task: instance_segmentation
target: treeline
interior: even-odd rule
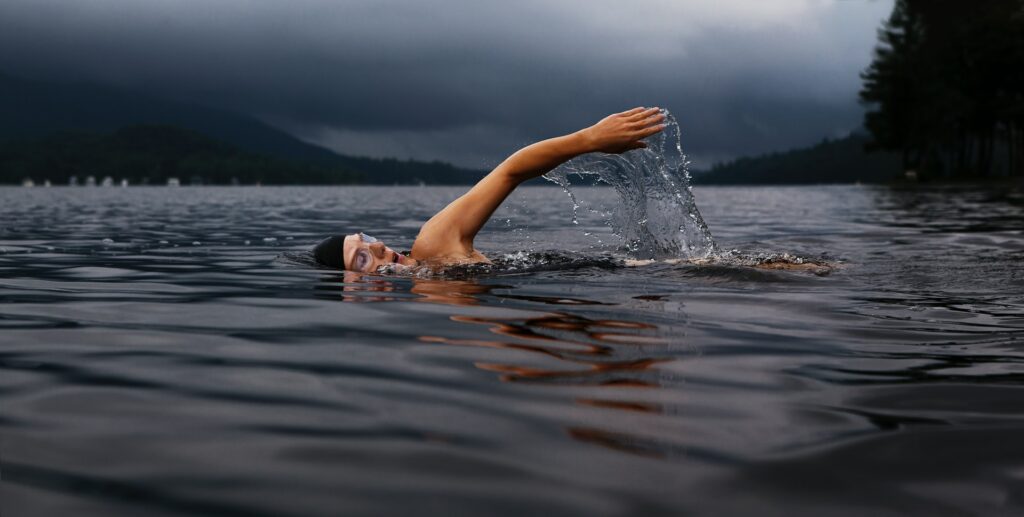
[[[347,168],[291,161],[248,152],[226,143],[214,140],[194,131],[168,126],[140,125],[127,127],[108,134],[84,132],[59,132],[34,140],[11,140],[0,142],[0,183],[19,183],[28,178],[38,183],[48,180],[55,184],[67,183],[73,176],[83,181],[88,175],[98,179],[109,176],[117,182],[124,178],[135,184],[165,184],[168,178],[178,178],[181,183],[222,184],[332,184],[365,182],[365,175]]]
[[[427,161],[404,160],[392,158],[375,158],[344,156],[339,156],[330,162],[351,170],[358,171],[364,178],[365,183],[390,185],[397,184],[465,185],[472,185],[481,179],[488,171],[473,170],[460,168],[441,161]]]
[[[868,136],[861,134],[854,134],[842,139],[826,139],[812,147],[745,158],[713,166],[710,171],[693,173],[694,184],[810,184],[833,183],[886,183],[897,179],[900,173],[900,157],[893,153],[865,153]]]
[[[865,118],[865,125],[872,137],[869,149],[893,151],[900,153],[903,170],[916,172],[923,177],[963,177],[1024,176],[1024,0],[896,0],[894,11],[879,32],[879,41],[872,64],[862,75],[864,82],[859,98],[870,109]]]
[[[224,152],[218,160],[205,155],[198,163],[185,164],[189,173],[178,173],[184,183],[198,169],[198,176],[211,177],[209,164],[219,162],[229,168],[221,177],[237,177],[241,183],[349,183],[355,181],[376,184],[408,184],[431,183],[463,184],[476,182],[485,172],[459,168],[447,163],[345,156],[306,142],[248,116],[200,106],[178,103],[131,92],[94,85],[37,82],[6,76],[0,71],[0,141],[20,140],[14,147],[62,132],[91,133],[103,136],[131,126],[168,126],[193,131],[212,140],[229,145],[248,155],[229,159]],[[148,170],[124,175],[145,177],[151,174]],[[117,157],[107,152],[106,162]],[[35,146],[47,151],[52,145]],[[66,133],[56,139],[68,139]],[[315,167],[301,167],[308,163]]]

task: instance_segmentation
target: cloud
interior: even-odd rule
[[[859,71],[868,64],[878,22],[891,10],[891,2],[824,0],[699,0],[466,2],[453,0],[255,1],[5,0],[0,6],[0,69],[32,77],[99,82],[253,114],[312,140],[355,154],[407,153],[407,157],[448,159],[466,166],[499,159],[510,146],[576,129],[612,111],[653,103],[670,108],[689,128],[688,148],[698,164],[711,156],[725,157],[798,145],[857,126],[861,112],[855,101]]]

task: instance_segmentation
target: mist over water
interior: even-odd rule
[[[690,184],[689,163],[682,149],[680,126],[676,119],[665,109],[666,127],[664,131],[647,139],[647,148],[620,154],[591,153],[572,160],[545,175],[545,179],[560,185],[573,202],[573,223],[577,224],[579,208],[601,215],[620,238],[629,253],[638,258],[707,258],[715,253],[717,246],[697,206]],[[573,188],[573,176],[611,186],[617,194],[616,202],[609,206],[606,200],[583,199],[577,189]]]

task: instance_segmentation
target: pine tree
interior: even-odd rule
[[[958,175],[977,177],[994,173],[1024,175],[1024,32],[1024,0],[897,0],[890,18],[881,28],[873,62],[862,75],[864,82],[859,98],[869,109],[865,116],[865,125],[872,137],[869,148],[901,152],[905,170],[914,169],[927,176]],[[1006,149],[1005,156],[996,156],[999,149]]]

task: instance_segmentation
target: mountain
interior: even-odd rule
[[[887,183],[897,179],[902,171],[899,154],[880,152],[867,153],[864,148],[869,138],[864,134],[855,133],[840,139],[826,139],[811,147],[739,159],[728,163],[715,165],[710,171],[693,173],[694,184],[813,184],[836,183]]]
[[[62,131],[108,134],[129,126],[150,125],[171,126],[196,132],[212,139],[230,144],[243,151],[287,161],[348,170],[358,172],[366,183],[474,183],[484,172],[458,168],[446,163],[367,158],[339,155],[325,148],[307,143],[254,118],[222,110],[174,102],[110,88],[86,84],[49,83],[25,80],[0,74],[0,140],[35,141]]]
[[[171,126],[128,126],[109,134],[62,131],[31,141],[17,140],[0,141],[0,183],[17,183],[28,177],[40,182],[46,180],[63,185],[74,178],[83,182],[90,176],[97,180],[107,177],[117,181],[125,179],[134,184],[166,184],[171,177],[193,184],[227,184],[250,183],[273,184],[327,184],[360,182],[364,179],[360,173],[338,166],[284,159],[248,152],[228,143],[212,139],[196,132]]]

